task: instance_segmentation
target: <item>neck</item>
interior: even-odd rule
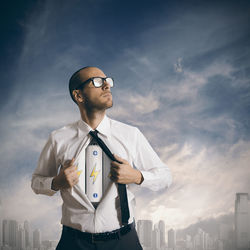
[[[106,113],[106,111],[104,110],[99,111],[101,110],[96,111],[92,110],[88,112],[88,111],[84,109],[80,109],[81,116],[82,120],[88,124],[93,130],[95,130],[103,119]]]

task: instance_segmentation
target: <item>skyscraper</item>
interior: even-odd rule
[[[160,245],[160,231],[157,227],[156,224],[152,233],[152,249],[157,250],[159,250],[161,246]]]
[[[35,229],[37,230],[34,230],[33,235],[33,249],[39,249],[41,244],[41,233],[39,229]]]
[[[30,246],[30,234],[29,223],[26,219],[24,222],[25,237],[25,246],[26,248]]]
[[[250,245],[250,209],[249,204],[250,204],[249,200],[250,200],[248,193],[238,193],[236,194],[235,207],[235,228],[236,248],[239,249],[249,249]]]
[[[3,232],[3,246],[8,246],[9,244],[9,237],[10,239],[9,234],[9,221],[7,220],[3,220],[2,224]]]
[[[176,244],[176,234],[174,230],[172,229],[171,228],[168,232],[168,248],[175,248]]]
[[[17,237],[17,248],[20,250],[24,250],[26,249],[25,240],[25,232],[24,227],[23,229],[20,225],[19,227]]]
[[[198,228],[198,232],[197,233],[194,237],[194,249],[199,250],[205,250],[205,232],[200,228]]]
[[[159,223],[160,238],[160,246],[163,247],[164,247],[166,243],[165,236],[165,222],[162,220],[160,220]]]
[[[15,248],[17,245],[17,237],[18,229],[18,225],[17,221],[13,220],[9,220],[9,246],[12,246],[10,247]]]
[[[207,233],[205,233],[204,236],[204,248],[205,250],[209,249],[209,243],[210,235]]]
[[[186,243],[185,248],[188,250],[189,250],[193,249],[192,238],[190,235],[186,235]]]

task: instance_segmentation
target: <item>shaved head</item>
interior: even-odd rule
[[[92,77],[106,77],[106,76],[102,70],[96,67],[90,66],[86,66],[76,71],[71,77],[69,81],[69,89],[72,100],[76,103],[76,102],[73,96],[72,91],[78,87],[83,82],[87,80]]]

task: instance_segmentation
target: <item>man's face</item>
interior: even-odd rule
[[[84,107],[88,110],[104,110],[109,108],[113,106],[112,95],[110,90],[110,86],[108,83],[104,82],[104,83],[101,87],[97,88],[93,85],[92,81],[91,81],[86,84],[85,84],[81,93],[83,97],[83,103]],[[99,69],[94,67],[90,67],[80,71],[80,78],[83,83],[85,81],[92,77],[101,77],[103,78],[107,76]]]

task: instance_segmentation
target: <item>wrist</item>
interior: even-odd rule
[[[137,171],[137,177],[135,182],[138,186],[139,185],[143,182],[144,179],[142,174],[139,170],[135,170]]]
[[[51,189],[55,191],[58,191],[59,189],[57,180],[57,176],[53,178],[51,185]]]

